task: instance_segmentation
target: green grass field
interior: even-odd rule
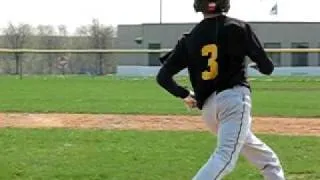
[[[215,138],[204,132],[158,132],[116,131],[78,130],[60,130],[62,129],[42,130],[0,129],[0,179],[12,180],[17,179],[39,180],[46,179],[85,180],[124,180],[128,179],[139,180],[186,180],[191,178],[207,159],[211,153],[215,144]],[[320,150],[319,141],[319,137],[297,137],[293,138],[288,136],[259,136],[266,142],[273,147],[280,157],[283,163],[288,179],[315,180],[320,179],[320,158],[319,154]],[[226,179],[231,180],[262,180],[258,170],[253,167],[245,160],[241,158],[234,172]]]
[[[45,129],[7,129],[0,129],[0,180],[128,180],[183,180],[190,179],[208,158],[215,146],[215,138],[206,132],[181,132],[119,131],[89,130]],[[16,77],[0,76],[1,89],[0,94],[0,112],[51,112],[74,113],[112,113],[145,114],[186,114],[185,108],[178,99],[172,97],[157,86],[153,78],[133,78],[99,77],[92,78],[88,77],[26,77],[22,80],[16,79]],[[252,79],[254,111],[255,115],[263,116],[320,117],[320,78],[289,78],[283,77],[270,79],[266,78]],[[288,180],[320,180],[320,137],[303,137],[259,135],[259,137],[269,144],[278,154],[284,166]],[[229,180],[257,180],[262,179],[258,171],[241,158],[234,172],[225,179]],[[185,78],[180,78],[179,82],[188,85]]]
[[[0,111],[11,112],[38,112],[99,113],[117,113],[140,114],[186,114],[185,108],[177,98],[173,97],[159,87],[153,78],[130,78],[108,77],[99,77],[91,78],[86,76],[80,77],[67,77],[64,79],[57,77],[26,77],[22,80],[16,79],[16,77],[0,76],[1,91],[0,92]],[[263,116],[287,116],[310,117],[320,117],[320,78],[274,78],[273,79],[263,78],[251,80],[253,91],[253,111],[254,115]],[[178,81],[187,86],[189,86],[185,78],[180,78]]]

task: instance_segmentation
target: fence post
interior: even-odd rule
[[[20,80],[22,80],[23,76],[23,67],[22,64],[23,66],[22,59],[20,56],[22,54],[18,54],[19,60],[19,70]]]

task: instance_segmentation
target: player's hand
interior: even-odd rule
[[[189,111],[192,109],[197,107],[197,102],[195,98],[194,92],[192,91],[190,91],[189,95],[185,98],[183,100],[185,105]]]

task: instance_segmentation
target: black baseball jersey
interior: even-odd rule
[[[257,37],[248,23],[222,15],[216,17],[204,19],[192,29],[190,33],[183,35],[172,51],[160,59],[163,64],[157,76],[157,82],[170,93],[177,97],[184,98],[189,95],[189,91],[179,85],[173,80],[173,76],[185,68],[188,68],[191,83],[196,96],[195,96],[198,103],[198,108],[201,109],[206,99],[214,92],[220,92],[226,89],[231,88],[237,85],[244,86],[250,88],[246,74],[246,66],[245,57],[249,56],[252,61],[256,63],[261,73],[266,74],[271,74],[274,67],[272,62],[268,57]]]

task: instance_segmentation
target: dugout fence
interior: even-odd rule
[[[160,55],[168,52],[172,49],[157,49],[153,50],[149,49],[0,49],[0,74],[10,74],[19,75],[21,80],[24,74],[89,74],[93,75],[116,74],[119,60],[123,57],[130,58],[132,56],[140,54],[148,55]],[[279,49],[266,49],[270,56],[277,62],[276,65],[289,67],[292,66],[302,66],[315,67],[320,66],[320,48],[310,48],[306,49],[298,48],[283,48]]]

